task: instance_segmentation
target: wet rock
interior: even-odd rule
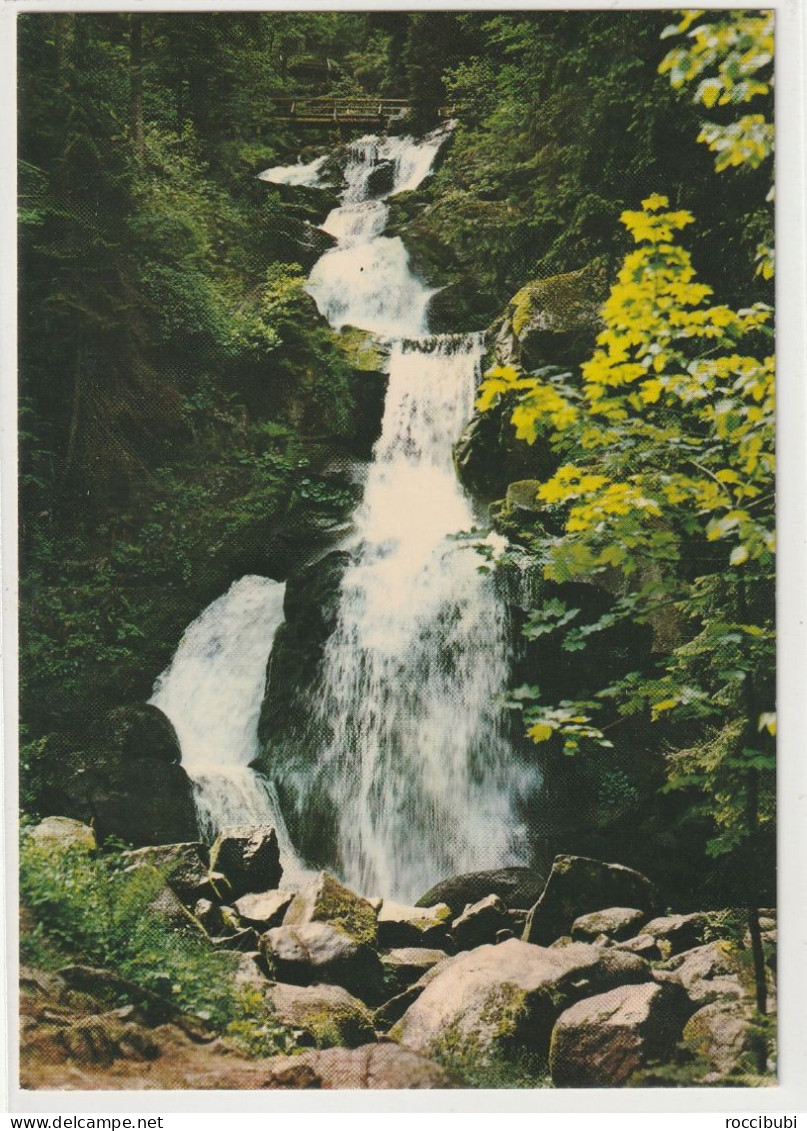
[[[440,881],[416,901],[416,907],[426,907],[441,903],[449,905],[453,918],[461,915],[467,905],[475,903],[491,894],[497,895],[508,909],[529,908],[537,901],[545,885],[546,875],[531,868],[519,867],[509,867],[462,874]]]
[[[284,916],[283,925],[289,927],[314,923],[327,923],[338,928],[357,943],[363,945],[375,945],[378,932],[376,912],[368,901],[354,893],[330,874],[322,871],[295,895]]]
[[[423,1052],[450,1048],[484,1058],[494,1051],[512,1050],[519,1047],[545,1052],[556,1016],[579,999],[609,990],[618,985],[650,981],[650,967],[636,956],[574,943],[560,950],[538,947],[514,939],[495,946],[484,946],[461,954],[435,968],[431,979],[389,1034],[405,1046]]]
[[[694,948],[703,942],[704,932],[708,924],[708,916],[702,912],[683,915],[672,915],[656,918],[645,924],[641,933],[652,937],[656,940],[660,955],[666,959],[675,954]]]
[[[634,908],[619,908],[615,907],[587,914],[579,917],[572,923],[571,934],[576,941],[589,941],[602,934],[619,941],[635,937],[637,930],[646,920],[647,914]]]
[[[391,191],[394,187],[395,173],[395,162],[388,160],[382,160],[375,164],[369,174],[365,183],[368,198],[379,197]]]
[[[321,1048],[337,1046],[357,1047],[375,1040],[372,1016],[363,1003],[340,986],[332,985],[299,986],[276,983],[269,988],[266,994],[266,1002],[279,1023],[293,1030],[301,1030],[309,1042]]]
[[[497,895],[489,895],[484,899],[466,908],[462,915],[453,921],[451,928],[452,936],[458,948],[462,950],[468,950],[481,945],[495,942],[499,931],[507,931],[508,935],[512,935],[511,925],[505,905]]]
[[[485,413],[474,415],[461,433],[453,449],[453,460],[460,482],[476,497],[489,501],[506,496],[509,484],[516,481],[548,479],[558,465],[558,460],[548,444],[539,439],[535,445],[530,446],[517,439],[511,416],[515,403],[510,396],[504,398]],[[502,869],[498,872],[529,872],[529,869]],[[540,889],[530,894],[533,901],[541,893]]]
[[[250,893],[235,901],[235,911],[242,922],[263,932],[272,927],[281,925],[286,912],[294,898],[294,892],[279,890],[260,893]]]
[[[380,946],[393,948],[419,946],[437,948],[444,946],[446,942],[451,916],[450,908],[444,904],[411,907],[385,899],[378,914],[378,940]]]
[[[221,830],[210,851],[210,868],[224,873],[229,881],[233,898],[237,898],[248,893],[264,891],[277,888],[282,874],[277,837],[273,826],[229,826]]]
[[[52,816],[44,819],[36,825],[25,830],[27,840],[55,852],[76,849],[89,853],[95,851],[97,844],[93,829],[79,821],[66,817]]]
[[[354,1049],[335,1048],[287,1057],[278,1057],[267,1060],[263,1067],[267,1076],[266,1087],[341,1089],[422,1089],[462,1087],[461,1083],[447,1070],[423,1057],[392,1044],[373,1044]]]
[[[125,759],[148,759],[177,765],[181,760],[181,750],[175,729],[169,718],[155,705],[146,703],[117,707],[106,715],[97,730],[97,737],[104,746],[119,753]]]
[[[380,957],[388,983],[400,992],[417,981],[428,971],[448,957],[444,950],[415,947],[395,948]]]
[[[556,857],[545,888],[529,915],[524,934],[525,941],[546,945],[569,931],[573,922],[583,915],[607,907],[626,907],[648,912],[658,904],[658,896],[652,884],[644,875],[622,865],[607,863],[586,857],[561,855]]]
[[[264,959],[279,981],[302,985],[320,982],[342,986],[366,1002],[377,1003],[384,999],[383,970],[377,953],[365,944],[361,944],[339,928],[329,923],[312,922],[294,926],[285,925],[271,929],[260,937],[260,949]]]
[[[651,983],[620,986],[606,993],[586,998],[562,1013],[555,1024],[551,1040],[549,1061],[553,1084],[557,1087],[617,1087],[626,1084],[636,1072],[657,1060],[668,1061],[679,1039],[688,1010],[688,1003],[679,988]]]

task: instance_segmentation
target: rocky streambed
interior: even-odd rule
[[[248,1058],[200,1017],[182,1013],[165,994],[129,983],[114,972],[74,962],[56,971],[22,968],[22,1081],[25,1088],[441,1088],[474,1086],[583,1087],[764,1084],[759,1061],[761,1018],[755,1007],[750,945],[736,912],[672,912],[648,877],[625,866],[572,855],[557,856],[546,878],[521,868],[451,877],[412,906],[356,893],[327,872],[314,873],[296,890],[285,890],[276,833],[270,826],[235,826],[222,831],[211,848],[193,842],[136,849],[126,856],[126,867],[160,879],[148,913],[175,931],[203,938],[211,952],[232,951],[236,981],[284,1038],[287,1055]],[[96,852],[93,830],[67,818],[48,818],[26,834],[53,852]],[[762,912],[769,1011],[774,1010],[775,910]]]

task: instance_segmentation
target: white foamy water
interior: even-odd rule
[[[448,132],[444,127],[424,139],[364,137],[348,147],[343,198],[322,225],[339,242],[314,265],[308,286],[322,312],[337,329],[348,323],[374,332],[389,342],[389,383],[382,426],[349,545],[353,560],[341,582],[336,628],[325,645],[318,684],[310,697],[308,730],[263,753],[273,781],[252,771],[267,659],[282,616],[283,586],[263,578],[243,578],[190,625],[170,667],[159,679],[153,700],[177,727],[186,769],[193,779],[200,824],[208,835],[226,823],[270,822],[277,826],[287,869],[302,871],[283,822],[274,781],[295,810],[295,824],[314,842],[333,832],[336,857],[328,863],[353,889],[413,900],[439,879],[461,872],[530,861],[524,814],[540,785],[540,773],[521,759],[507,735],[499,699],[510,679],[507,614],[482,555],[461,534],[473,527],[476,515],[452,468],[452,447],[472,412],[484,344],[480,334],[428,335],[427,310],[432,291],[413,275],[402,240],[384,236],[388,197],[421,184]],[[267,170],[263,179],[316,185],[324,157],[310,163]],[[506,546],[501,538],[488,537],[488,554],[496,558]]]
[[[183,766],[192,781],[201,837],[210,842],[221,828],[235,824],[270,824],[276,827],[284,868],[292,880],[300,865],[289,839],[273,785],[249,767],[258,755],[257,727],[265,684],[266,666],[276,632],[282,622],[285,585],[261,576],[244,576],[207,607],[185,631],[169,667],[157,679],[151,702],[162,710],[173,723],[179,740]]]
[[[342,580],[338,627],[325,646],[322,691],[313,707],[333,733],[309,786],[333,799],[338,821],[339,871],[358,890],[416,899],[437,879],[458,872],[524,862],[527,833],[516,813],[518,801],[535,786],[535,774],[520,767],[502,728],[497,696],[507,687],[509,671],[507,619],[478,553],[451,536],[474,525],[473,508],[458,483],[451,461],[452,445],[471,412],[482,350],[481,335],[459,335],[399,343],[393,347],[383,428],[369,473],[364,502],[357,515],[356,560]]]
[[[306,186],[314,186],[318,184],[321,169],[328,156],[324,155],[306,164],[301,163],[285,166],[278,166],[270,168],[258,174],[258,178],[272,183]]]

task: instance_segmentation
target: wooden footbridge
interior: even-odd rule
[[[406,120],[411,114],[411,104],[408,100],[365,96],[357,97],[301,96],[278,96],[270,99],[270,103],[277,111],[275,120],[293,122],[298,124],[379,125],[385,128],[393,122]],[[451,117],[451,107],[441,107],[438,112],[441,118]]]

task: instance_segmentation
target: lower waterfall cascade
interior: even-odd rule
[[[298,874],[302,867],[289,839],[278,799],[291,779],[296,817],[304,822],[311,797],[328,797],[337,816],[337,858],[329,863],[345,882],[364,894],[414,900],[434,882],[454,873],[530,862],[524,813],[541,785],[539,770],[520,757],[506,732],[502,701],[510,675],[509,617],[485,562],[502,549],[502,538],[469,535],[477,523],[472,502],[459,483],[452,462],[452,446],[472,414],[485,343],[481,333],[428,335],[428,305],[434,292],[411,271],[407,249],[398,237],[384,236],[390,195],[416,187],[427,174],[451,127],[441,127],[422,139],[365,137],[348,145],[342,199],[321,226],[338,240],[313,266],[307,288],[334,329],[350,324],[384,339],[389,349],[389,381],[382,424],[352,533],[343,544],[352,561],[341,581],[336,628],[326,643],[310,712],[313,731],[323,735],[314,765],[308,771],[288,770],[279,751],[264,751],[263,763],[272,780],[249,767],[258,755],[257,725],[273,638],[283,618],[283,585],[265,578],[243,577],[189,626],[171,665],[156,683],[153,701],[173,720],[179,737],[183,764],[193,781],[200,830],[207,839],[229,823],[275,823],[285,858]],[[317,185],[324,160],[282,167],[260,174],[268,182]],[[392,188],[381,195],[370,192],[371,175],[382,161],[392,166]]]

